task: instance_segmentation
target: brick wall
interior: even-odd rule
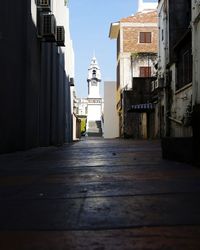
[[[158,37],[157,32],[157,28],[155,27],[140,27],[142,28],[134,27],[123,27],[123,52],[131,52],[135,53],[144,52],[149,52],[156,53],[157,51]],[[151,32],[152,36],[151,37],[151,43],[140,43],[139,39],[140,33],[141,32]]]
[[[123,29],[123,42],[120,44],[123,45],[123,52],[131,52],[135,53],[144,52],[150,52],[157,53],[158,45],[158,30],[157,25],[158,21],[157,16],[157,12],[155,11],[151,11],[147,12],[139,12],[132,16],[127,17],[120,20],[121,26],[122,31]],[[140,32],[151,32],[152,36],[151,37],[151,43],[140,43],[140,38],[139,40]]]

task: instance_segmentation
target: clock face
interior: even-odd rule
[[[92,79],[91,86],[97,86],[97,81],[93,80]]]

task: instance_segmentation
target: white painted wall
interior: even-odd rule
[[[31,13],[33,22],[35,25],[36,27],[37,25],[37,8],[35,2],[35,0],[31,0]]]
[[[133,59],[132,63],[132,67],[133,77],[140,77],[140,67],[151,67],[151,74],[152,76],[155,75],[156,71],[154,66],[157,61],[157,56],[155,56],[154,60],[150,58],[146,57],[142,57],[138,56],[138,57]]]
[[[121,53],[120,58],[120,87],[121,89],[125,88],[128,89],[132,88],[131,71],[131,53]]]
[[[99,91],[100,93],[99,82],[97,81],[96,80],[94,84],[92,81],[94,80],[90,80],[89,83],[89,88],[88,92],[89,92],[88,98],[100,98],[100,95]]]
[[[89,104],[88,102],[88,116],[87,118],[88,122],[91,121],[99,121],[101,120],[102,112],[102,108],[101,103],[99,104]]]
[[[104,138],[114,138],[119,137],[119,119],[116,108],[116,82],[112,81],[107,81],[105,82],[104,83]]]
[[[157,7],[157,3],[153,2],[146,2],[143,0],[138,0],[138,12],[145,10],[147,10],[156,9]]]
[[[74,77],[74,55],[73,44],[71,39],[69,21],[69,9],[64,0],[53,0],[52,3],[52,13],[55,15],[56,21],[57,26],[64,26],[65,30],[65,47],[58,47],[58,50],[63,51],[61,52],[65,54],[65,69],[66,73],[69,78]],[[35,2],[35,0],[31,0],[31,12],[33,21],[37,26],[37,8]]]
[[[158,7],[158,12],[159,20],[158,18],[159,34],[158,39],[159,42],[158,47],[159,45],[158,56],[158,78],[163,78],[164,76],[165,71],[167,63],[169,62],[169,42],[168,25],[167,16],[165,11],[164,0],[161,0]]]

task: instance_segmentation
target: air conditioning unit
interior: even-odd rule
[[[65,46],[65,30],[63,26],[57,26],[57,31],[56,40],[57,46]]]
[[[70,86],[73,86],[71,87],[75,86],[74,82],[74,78],[70,78]]]
[[[37,7],[42,9],[46,11],[51,11],[52,10],[51,5],[52,0],[36,0],[37,6]]]
[[[39,35],[44,41],[49,42],[55,42],[56,40],[57,29],[56,26],[56,20],[54,15],[50,13],[41,13],[40,18],[39,27],[38,31]]]

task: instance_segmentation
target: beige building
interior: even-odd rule
[[[140,104],[140,102],[149,102],[150,100],[134,97],[138,93],[127,93],[134,89],[134,79],[139,78],[150,78],[156,75],[156,71],[154,66],[157,62],[157,48],[158,40],[157,33],[158,29],[157,24],[157,13],[155,4],[146,4],[139,0],[139,11],[133,15],[126,18],[122,18],[120,21],[111,23],[109,37],[112,39],[116,39],[117,43],[117,110],[119,117],[119,130],[121,136],[141,137],[144,138],[148,137],[147,132],[147,114],[136,115],[135,118],[131,114],[127,114],[126,102],[129,105],[136,104]],[[138,126],[138,118],[145,127],[138,130],[146,130],[145,135],[142,131],[140,132],[133,131],[134,126]],[[131,99],[127,101],[126,92]],[[155,9],[149,9],[150,6]],[[126,117],[132,117],[130,120]]]

